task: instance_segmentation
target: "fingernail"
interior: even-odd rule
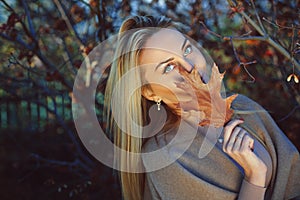
[[[239,118],[239,120],[244,121],[244,119],[243,118]]]

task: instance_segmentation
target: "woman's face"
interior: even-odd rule
[[[181,68],[189,72],[194,68],[198,71],[203,81],[206,83],[208,82],[208,74],[209,74],[206,61],[203,55],[196,46],[193,45],[189,39],[179,32],[173,29],[161,29],[147,40],[139,57],[139,62],[144,83],[149,83],[152,89],[148,91],[143,91],[143,94],[147,99],[155,101],[159,98],[165,103],[171,107],[179,102],[188,102],[192,100],[192,97],[185,91],[177,86],[179,82],[181,84],[184,80],[178,71]]]

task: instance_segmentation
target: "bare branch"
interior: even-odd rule
[[[245,41],[246,40],[255,40],[266,41],[266,37],[260,36],[249,36],[250,33],[251,35],[251,31],[240,36],[223,36],[210,30],[205,24],[204,22],[200,21],[199,23],[202,25],[207,32],[217,37],[218,38],[222,39],[226,41],[228,40],[228,41],[232,39],[233,40]]]
[[[22,40],[17,37],[18,38],[13,38],[5,34],[0,32],[0,37],[2,37],[2,38],[11,42],[16,43],[20,45],[29,50],[33,50],[33,47],[28,44],[27,44]]]
[[[8,11],[14,12],[13,8],[5,1],[3,0],[0,1],[6,6],[7,10],[10,10]]]
[[[68,89],[72,90],[73,86],[73,84],[68,81],[67,80],[62,74],[59,70],[57,70],[56,66],[49,61],[41,52],[39,49],[35,51],[36,54],[42,62],[52,70],[55,71],[57,71],[60,76],[62,79],[61,78],[61,83],[65,85]]]
[[[278,120],[277,121],[277,122],[281,122],[287,120],[291,115],[292,117],[292,115],[296,110],[300,108],[300,105],[296,106],[287,114],[287,115],[282,118]]]
[[[208,28],[205,24],[204,22],[200,21],[199,23],[202,25],[207,32],[217,37],[217,38],[224,39],[224,37],[214,32],[209,29]]]
[[[33,38],[33,41],[35,41],[31,44],[29,44],[25,42],[19,38],[18,37],[14,38],[13,38],[6,34],[0,32],[0,37],[13,43],[16,43],[22,46],[28,50],[34,52],[39,58],[50,70],[54,71],[58,71],[58,73],[59,73],[62,78],[62,82],[65,86],[71,90],[73,88],[73,84],[67,81],[62,74],[57,69],[55,65],[51,62],[42,54],[40,49],[34,47],[38,47],[38,43],[36,39],[32,37],[32,36],[28,31],[27,27],[25,25],[22,21],[20,21],[22,25],[23,29],[28,36],[28,37]],[[15,12],[12,8],[10,8],[12,12],[16,13]],[[1,0],[2,2],[7,4],[5,1]],[[8,4],[7,6],[9,6]]]
[[[268,35],[264,32],[260,26],[247,15],[244,11],[240,11],[239,14],[246,19],[248,23],[252,25],[255,29],[256,30],[257,30],[260,35],[265,37],[266,39],[265,41],[267,42],[276,49],[283,55],[288,59],[292,61],[298,69],[300,72],[300,63],[293,59],[289,52],[286,49],[276,42]],[[231,0],[227,0],[230,6],[234,7],[237,5]]]
[[[71,72],[72,72],[73,75],[76,75],[77,71],[75,69],[73,65],[73,59],[70,52],[69,51],[67,47],[67,45],[64,37],[62,40],[65,52],[63,52],[63,55],[65,62],[64,64],[66,64]]]
[[[265,36],[267,33],[265,30],[265,29],[258,14],[255,4],[253,0],[251,0],[251,3],[253,8],[258,22],[260,27],[264,33]]]
[[[251,81],[247,81],[247,82],[254,83],[256,79],[255,78],[248,70],[247,67],[247,65],[253,64],[257,62],[256,60],[248,62],[241,62],[241,61],[234,45],[233,40],[258,40],[265,41],[266,39],[266,38],[259,36],[247,36],[252,32],[249,32],[241,36],[222,36],[208,29],[206,25],[202,22],[199,23],[206,29],[207,33],[208,32],[219,38],[224,40],[227,41],[229,40],[231,43],[232,48],[239,67],[243,67],[243,68],[247,74],[251,79]]]
[[[229,36],[224,36],[223,39],[225,40],[229,40],[231,39],[235,41],[240,41],[255,40],[262,41],[266,41],[266,38],[261,36],[251,36],[243,37],[237,36],[233,36],[227,37]]]
[[[42,74],[43,73],[39,73],[36,69],[35,71],[34,68],[27,66],[26,66],[19,61],[12,52],[11,54],[11,58],[8,59],[9,65],[13,64],[14,65],[20,66],[22,68],[27,71],[35,74],[41,76]],[[39,71],[41,71],[40,68]]]
[[[280,29],[300,29],[300,27],[295,27],[294,25],[290,26],[286,26],[280,25],[277,21],[274,23],[266,18],[265,17],[261,18],[268,23]]]
[[[246,82],[254,83],[256,79],[255,78],[247,69],[247,67],[246,69],[247,65],[253,64],[256,63],[256,60],[249,62],[241,62],[238,54],[235,47],[234,46],[232,38],[230,40],[234,54],[236,59],[238,63],[239,68],[240,67],[242,66],[245,71],[252,80]]]
[[[71,169],[71,170],[77,167],[83,168],[86,172],[90,172],[91,170],[91,168],[85,164],[80,160],[79,159],[75,159],[75,160],[71,162],[55,160],[51,159],[44,158],[37,154],[33,153],[32,152],[31,156],[36,159],[36,160],[40,162],[40,161],[45,162],[49,164],[54,165],[65,166]]]
[[[71,23],[61,3],[59,0],[53,0],[59,11],[62,17],[66,24],[69,31],[76,36],[75,39],[79,46],[86,46],[83,43],[83,42],[74,28]]]
[[[30,15],[30,11],[27,3],[25,0],[22,0],[22,2],[25,12],[27,19],[30,32],[32,37],[31,38],[35,40],[36,42],[37,40],[37,35],[33,25],[32,20]]]
[[[33,47],[34,45],[38,45],[38,42],[37,41],[29,31],[27,28],[25,23],[21,20],[19,20],[19,22],[21,25],[26,35],[34,41],[35,43],[34,42],[31,46]],[[16,12],[15,11],[6,1],[2,0],[0,1],[7,7],[7,11],[8,10],[17,16],[18,16],[18,13]],[[30,15],[29,16],[29,20],[31,20]]]

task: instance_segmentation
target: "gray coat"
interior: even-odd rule
[[[189,137],[189,132],[194,131],[192,129],[183,133],[185,138],[189,138],[193,142],[181,156],[179,149],[184,148],[179,144],[172,144],[164,153],[160,153],[157,157],[151,157],[143,156],[143,162],[146,170],[150,170],[151,172],[146,173],[144,199],[188,200],[215,199],[226,200],[241,199],[255,199],[255,193],[260,191],[254,187],[246,187],[248,191],[243,192],[248,195],[239,196],[240,190],[242,184],[247,184],[243,179],[243,174],[237,166],[217,145],[213,147],[205,157],[199,159],[199,147],[204,144],[204,135],[198,133]],[[266,190],[265,199],[278,200],[300,198],[300,164],[299,153],[295,147],[278,127],[270,116],[266,111],[262,112],[263,108],[256,103],[245,96],[239,95],[233,103],[232,108],[240,111],[235,117],[245,119],[243,127],[254,137],[261,141],[271,156],[273,167],[273,172],[270,184]],[[148,140],[143,147],[143,152],[152,152],[160,149],[170,142],[175,135],[170,133],[162,137],[158,136]],[[153,164],[164,162],[170,158],[170,165],[157,170],[153,170]],[[253,111],[258,110],[250,114],[242,111]],[[172,160],[175,156],[177,158]]]

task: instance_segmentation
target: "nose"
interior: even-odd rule
[[[182,58],[183,60],[183,65],[182,66],[186,72],[187,71],[189,73],[191,73],[194,68],[195,65],[193,61],[187,58]]]

